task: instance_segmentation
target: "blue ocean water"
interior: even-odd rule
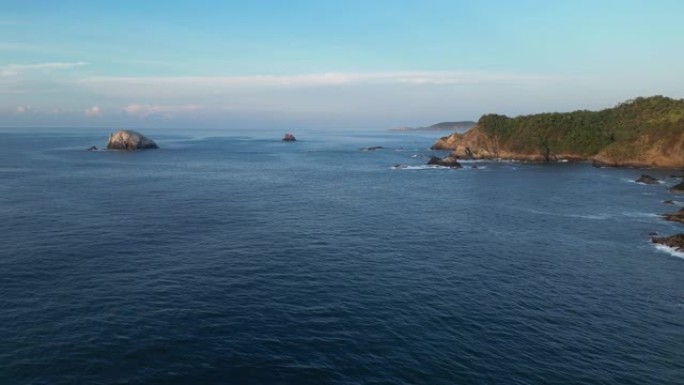
[[[0,136],[0,384],[670,384],[684,384],[684,258],[649,244],[649,232],[670,234],[683,231],[679,225],[661,220],[656,214],[673,210],[663,199],[684,200],[665,191],[674,181],[667,171],[648,171],[665,183],[648,187],[630,182],[642,173],[638,170],[597,169],[585,164],[527,165],[504,163],[470,163],[462,170],[423,168],[436,134],[371,132],[296,132],[298,143],[282,143],[279,132],[144,131],[159,143],[161,150],[130,153],[83,150],[92,145],[103,146],[107,131],[45,130],[39,133],[5,130]],[[379,151],[360,151],[364,146],[385,146]]]

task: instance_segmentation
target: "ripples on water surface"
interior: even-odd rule
[[[107,132],[88,133],[0,133],[0,384],[378,384],[537,383],[684,384],[684,260],[650,246],[648,232],[674,233],[682,229],[653,215],[673,209],[659,202],[669,198],[665,185],[645,186],[627,182],[641,174],[635,170],[603,170],[584,165],[543,165],[481,164],[478,169],[393,169],[394,164],[423,165],[433,135],[407,134],[301,134],[300,143],[280,143],[278,134],[187,139],[151,132],[163,149],[140,153],[87,152],[82,149],[102,142]],[[362,152],[359,148],[381,144],[386,150]],[[663,179],[669,173],[653,171]]]

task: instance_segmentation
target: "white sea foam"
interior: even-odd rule
[[[667,253],[675,257],[676,257],[684,259],[684,252],[676,250],[674,248],[666,246],[667,245],[658,244],[654,244],[655,248],[660,251]]]
[[[428,170],[441,169],[448,170],[452,168],[442,166],[432,165],[425,165],[413,166],[405,165],[402,165],[398,166],[392,166],[391,169],[402,170]]]
[[[634,212],[622,212],[621,215],[626,217],[635,218],[659,218],[660,216],[659,214],[655,213]]]
[[[569,217],[579,218],[597,220],[604,220],[609,218],[609,216],[607,215],[595,215],[585,214],[587,215],[581,214],[570,214]]]
[[[635,180],[628,178],[622,178],[620,179],[624,182],[631,183],[644,186],[650,186],[661,185],[665,183],[662,181],[658,181],[655,183],[648,183],[638,182]]]

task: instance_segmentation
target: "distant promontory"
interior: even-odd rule
[[[404,127],[392,128],[388,130],[392,131],[449,131],[461,133],[466,131],[474,127],[477,123],[473,121],[459,121],[455,122],[444,122],[438,123],[425,127]]]
[[[591,161],[597,166],[620,167],[645,167],[684,168],[684,101],[661,96],[642,97],[627,101],[612,108],[596,111],[581,110],[567,113],[546,113],[522,116],[513,118],[502,115],[490,114],[482,116],[474,127],[463,133],[455,133],[439,139],[433,144],[432,149],[452,151],[451,155],[460,159],[503,159],[544,162],[563,161]]]

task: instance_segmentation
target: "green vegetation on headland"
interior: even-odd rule
[[[498,158],[537,161],[551,161],[565,159],[594,161],[597,165],[616,166],[684,168],[684,101],[661,96],[641,97],[621,103],[615,107],[598,111],[583,110],[566,113],[544,113],[511,118],[503,115],[491,114],[482,116],[475,127],[463,134],[456,133],[438,140],[432,148],[454,150],[456,157],[477,159]]]

